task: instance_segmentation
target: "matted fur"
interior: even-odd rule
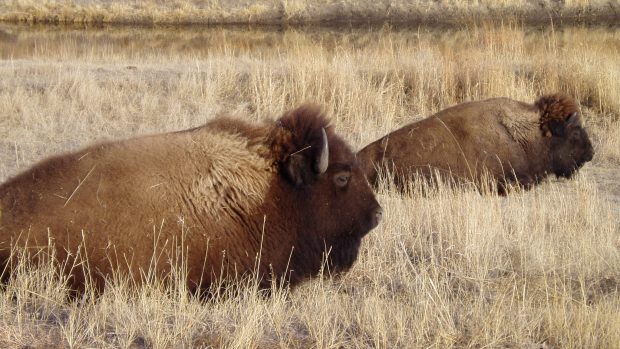
[[[395,131],[368,145],[357,153],[369,181],[376,184],[379,171],[385,172],[391,175],[399,186],[403,187],[413,173],[420,173],[430,179],[438,173],[459,181],[470,182],[480,185],[492,178],[502,192],[508,183],[515,182],[527,188],[531,187],[550,174],[569,177],[593,156],[593,150],[587,134],[581,125],[576,102],[567,96],[556,94],[539,98],[533,105],[505,98],[498,98],[460,104],[441,111],[436,114]]]
[[[171,261],[180,254],[187,265],[189,287],[207,286],[221,277],[225,279],[257,272],[265,285],[273,277],[285,277],[294,284],[317,274],[325,257],[333,270],[346,271],[355,261],[361,238],[376,225],[379,207],[356,162],[354,153],[333,130],[324,114],[315,106],[306,105],[286,113],[279,120],[257,125],[226,117],[216,119],[203,126],[184,131],[142,137],[92,146],[77,152],[58,156],[45,160],[0,186],[0,206],[3,210],[0,225],[0,261],[7,262],[11,246],[46,247],[50,238],[54,241],[57,259],[74,261],[81,258],[91,269],[85,275],[80,268],[64,271],[71,274],[74,289],[81,289],[88,278],[92,278],[98,288],[103,289],[106,280],[114,271],[129,272],[140,282],[140,275],[150,270],[163,275],[170,270]],[[325,173],[315,173],[311,165],[320,154],[323,143],[322,129],[326,130],[329,147],[329,167]],[[352,177],[346,188],[334,188],[333,176],[346,167]],[[288,170],[300,175],[297,181],[292,181]]]

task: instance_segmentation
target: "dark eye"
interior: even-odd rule
[[[350,172],[340,172],[335,175],[333,179],[336,186],[341,187],[341,188],[346,186],[350,180],[351,174]]]

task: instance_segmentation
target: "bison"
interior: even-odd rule
[[[577,103],[570,97],[559,94],[541,96],[533,105],[506,98],[496,98],[460,104],[441,111],[427,118],[407,125],[366,146],[358,152],[357,156],[369,181],[376,186],[379,173],[386,173],[393,179],[398,188],[403,189],[413,174],[418,173],[431,182],[435,180],[437,175],[461,182],[475,183],[479,186],[491,179],[501,194],[505,192],[507,185],[516,183],[528,189],[552,173],[559,177],[570,177],[586,162],[592,159],[594,152],[586,130],[582,126]]]
[[[283,115],[278,120],[256,125],[229,117],[219,117],[202,126],[177,132],[146,136],[91,146],[79,151],[49,158],[0,185],[0,260],[10,267],[12,247],[46,247],[51,240],[56,259],[72,266],[78,258],[89,267],[66,270],[70,289],[83,291],[85,284],[92,282],[96,290],[103,290],[106,282],[116,271],[136,276],[151,269],[162,275],[169,272],[172,258],[180,246],[186,265],[189,290],[204,289],[214,282],[234,276],[258,275],[262,286],[279,279],[293,285],[317,275],[324,265],[336,272],[347,271],[356,260],[362,238],[380,222],[382,211],[351,149],[336,133],[318,106],[304,105]]]

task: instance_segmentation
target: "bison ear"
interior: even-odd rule
[[[320,128],[321,135],[320,142],[314,142],[314,145],[310,145],[288,156],[284,162],[284,170],[288,178],[294,185],[298,186],[312,182],[317,176],[322,174],[327,170],[329,163],[329,148],[328,139],[324,128]],[[315,147],[315,149],[310,148]]]
[[[289,156],[285,162],[284,170],[288,178],[295,186],[299,186],[306,182],[311,181],[312,174],[307,171],[308,167],[306,159],[302,156],[298,154],[294,154]]]
[[[556,119],[549,121],[548,125],[550,131],[553,136],[560,137],[564,137],[566,133],[566,128],[579,125],[579,117],[577,112],[573,112],[564,120],[556,120]]]
[[[565,132],[565,123],[564,121],[556,120],[550,120],[548,124],[549,130],[552,136],[559,137],[563,137]]]

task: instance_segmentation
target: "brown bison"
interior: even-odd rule
[[[0,186],[0,259],[9,266],[11,246],[43,247],[53,240],[57,260],[75,261],[79,254],[89,266],[88,273],[78,267],[68,271],[73,289],[82,290],[86,281],[92,280],[96,289],[102,290],[107,277],[118,270],[136,276],[151,269],[163,274],[170,270],[170,258],[181,250],[186,262],[189,289],[204,288],[222,277],[242,276],[257,271],[264,287],[271,280],[289,280],[291,285],[316,275],[324,264],[336,272],[348,270],[357,258],[361,240],[381,219],[382,211],[350,148],[335,132],[317,106],[305,105],[286,113],[276,121],[257,125],[223,116],[202,126],[184,131],[142,137],[92,146],[80,151],[47,159]]]
[[[376,185],[379,172],[389,173],[401,190],[413,173],[418,173],[431,181],[437,175],[447,174],[449,178],[482,185],[489,177],[496,183],[500,192],[504,192],[507,184],[516,183],[529,188],[552,173],[559,177],[569,177],[586,162],[593,158],[593,149],[587,133],[581,125],[579,110],[574,100],[564,95],[555,94],[541,97],[532,105],[505,98],[497,98],[460,104],[439,112],[432,116],[401,128],[368,145],[358,152],[357,156],[369,181]]]

